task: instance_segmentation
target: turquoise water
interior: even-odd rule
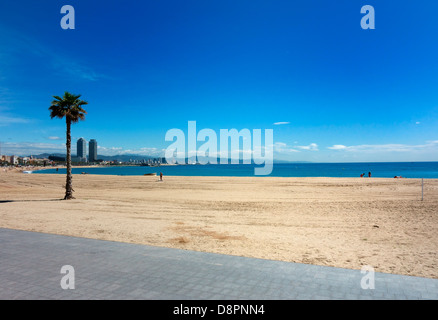
[[[399,162],[395,163],[298,163],[274,164],[272,173],[268,176],[277,177],[359,177],[362,172],[367,176],[370,171],[373,177],[390,178],[397,176],[401,176],[407,178],[438,178],[438,162]],[[91,174],[116,175],[143,175],[147,173],[158,173],[162,172],[164,176],[168,175],[181,176],[254,176],[254,169],[255,165],[228,165],[185,165],[153,167],[129,166],[119,166],[92,168],[73,168],[72,174],[80,174],[84,172]],[[56,173],[61,174],[66,174],[66,169],[59,169],[57,173],[55,168],[54,169],[36,171],[33,173],[50,174]]]

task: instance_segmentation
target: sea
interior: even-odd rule
[[[438,162],[377,162],[375,163],[368,162],[364,163],[274,163],[270,177],[359,177],[363,172],[367,178],[370,171],[371,177],[384,178],[393,178],[396,176],[406,178],[423,178],[427,179],[438,178]],[[154,167],[138,166],[119,166],[97,167],[92,168],[84,167],[79,167],[71,169],[73,174],[80,174],[84,173],[102,175],[134,176],[154,173],[159,174],[175,176],[227,176],[254,177],[254,169],[258,165],[250,164],[213,164],[201,165],[174,165]],[[47,169],[32,172],[39,174],[66,174],[66,169]]]

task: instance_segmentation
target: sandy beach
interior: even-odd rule
[[[206,177],[164,177],[163,183],[153,176],[126,176],[74,175],[73,182],[75,200],[63,201],[65,176],[46,174],[24,174],[14,170],[6,172],[0,170],[0,227],[75,236],[261,258],[357,269],[365,265],[372,265],[376,271],[434,278],[438,278],[438,179],[425,180],[424,201],[421,201],[421,179],[335,178]]]

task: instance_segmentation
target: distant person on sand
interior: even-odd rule
[[[364,173],[363,173],[360,175],[361,179],[364,175]]]
[[[161,171],[160,173],[160,181],[163,181],[162,177],[163,179],[163,175]]]
[[[369,172],[368,175],[368,177],[371,177],[371,172]]]

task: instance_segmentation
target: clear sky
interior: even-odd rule
[[[72,126],[72,138],[97,139],[100,153],[107,155],[129,153],[156,155],[171,143],[164,140],[166,131],[173,128],[187,129],[187,121],[197,121],[198,129],[274,129],[275,158],[296,161],[341,162],[348,161],[438,161],[438,1],[313,0],[300,1],[286,0],[162,0],[158,1],[108,0],[0,1],[0,138],[3,154],[36,154],[46,152],[65,152],[65,121],[50,119],[48,109],[53,95],[62,95],[64,91],[81,94],[89,102],[87,120]],[[361,8],[364,4],[375,7],[376,30],[361,30]],[[61,7],[68,4],[75,7],[75,30],[64,30],[60,27]]]

